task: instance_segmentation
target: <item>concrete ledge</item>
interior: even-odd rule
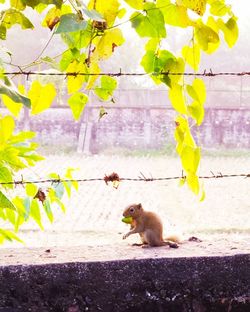
[[[49,311],[58,312],[102,311],[109,312],[116,312],[125,311],[129,312],[202,311],[250,311],[250,254],[238,254],[229,256],[173,257],[164,257],[110,261],[93,261],[31,265],[8,265],[0,267],[0,312],[45,312]]]

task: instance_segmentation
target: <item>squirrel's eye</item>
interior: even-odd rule
[[[132,214],[134,212],[134,208],[131,208],[130,211]]]

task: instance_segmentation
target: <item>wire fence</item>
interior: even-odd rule
[[[90,178],[68,179],[61,179],[59,175],[58,178],[49,179],[29,180],[31,181],[25,180],[22,176],[21,180],[12,181],[6,182],[0,182],[0,185],[13,185],[18,186],[16,185],[35,184],[42,184],[46,183],[57,184],[64,182],[72,183],[73,182],[83,183],[84,182],[93,182],[104,181],[107,185],[109,181],[110,182],[132,181],[137,182],[145,182],[164,181],[171,180],[186,179],[186,175],[163,177],[158,177],[154,178],[151,174],[151,177],[147,177],[142,173],[136,178],[124,178],[120,177],[117,173],[113,172],[113,173],[109,175],[105,175],[104,177],[96,178]],[[250,178],[250,173],[230,174],[223,174],[220,172],[216,174],[211,171],[211,175],[199,176],[199,179],[211,179],[234,178]]]
[[[54,72],[32,71],[19,71],[5,72],[5,75],[23,75],[27,77],[31,75],[50,76],[64,76],[66,77],[71,76],[75,77],[80,76],[111,76],[115,77],[128,76],[149,76],[147,75],[159,76],[163,75],[164,76],[201,76],[205,77],[226,76],[250,76],[250,71],[236,72],[214,72],[210,69],[209,71],[203,70],[205,71],[197,73],[193,72],[157,72],[148,73],[138,72],[122,72],[121,70],[116,72],[89,73],[83,72]]]

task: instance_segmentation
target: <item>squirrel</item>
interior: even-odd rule
[[[172,238],[171,241],[165,241],[163,238],[163,227],[162,222],[159,216],[153,212],[145,211],[140,203],[138,204],[133,204],[126,207],[123,213],[123,217],[131,217],[132,221],[130,231],[123,235],[123,239],[125,239],[131,235],[137,233],[140,235],[142,243],[140,244],[132,244],[135,246],[150,247],[167,246],[174,248],[178,248],[178,239]],[[177,242],[173,242],[176,240]]]

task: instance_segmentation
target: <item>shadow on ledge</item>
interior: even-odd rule
[[[116,261],[61,263],[37,265],[10,265],[0,267],[0,312],[80,312],[84,311],[127,312],[152,312],[157,311],[161,312],[196,311],[200,312],[223,311],[250,311],[250,254],[239,254],[234,256],[216,257],[191,257],[125,260]]]

